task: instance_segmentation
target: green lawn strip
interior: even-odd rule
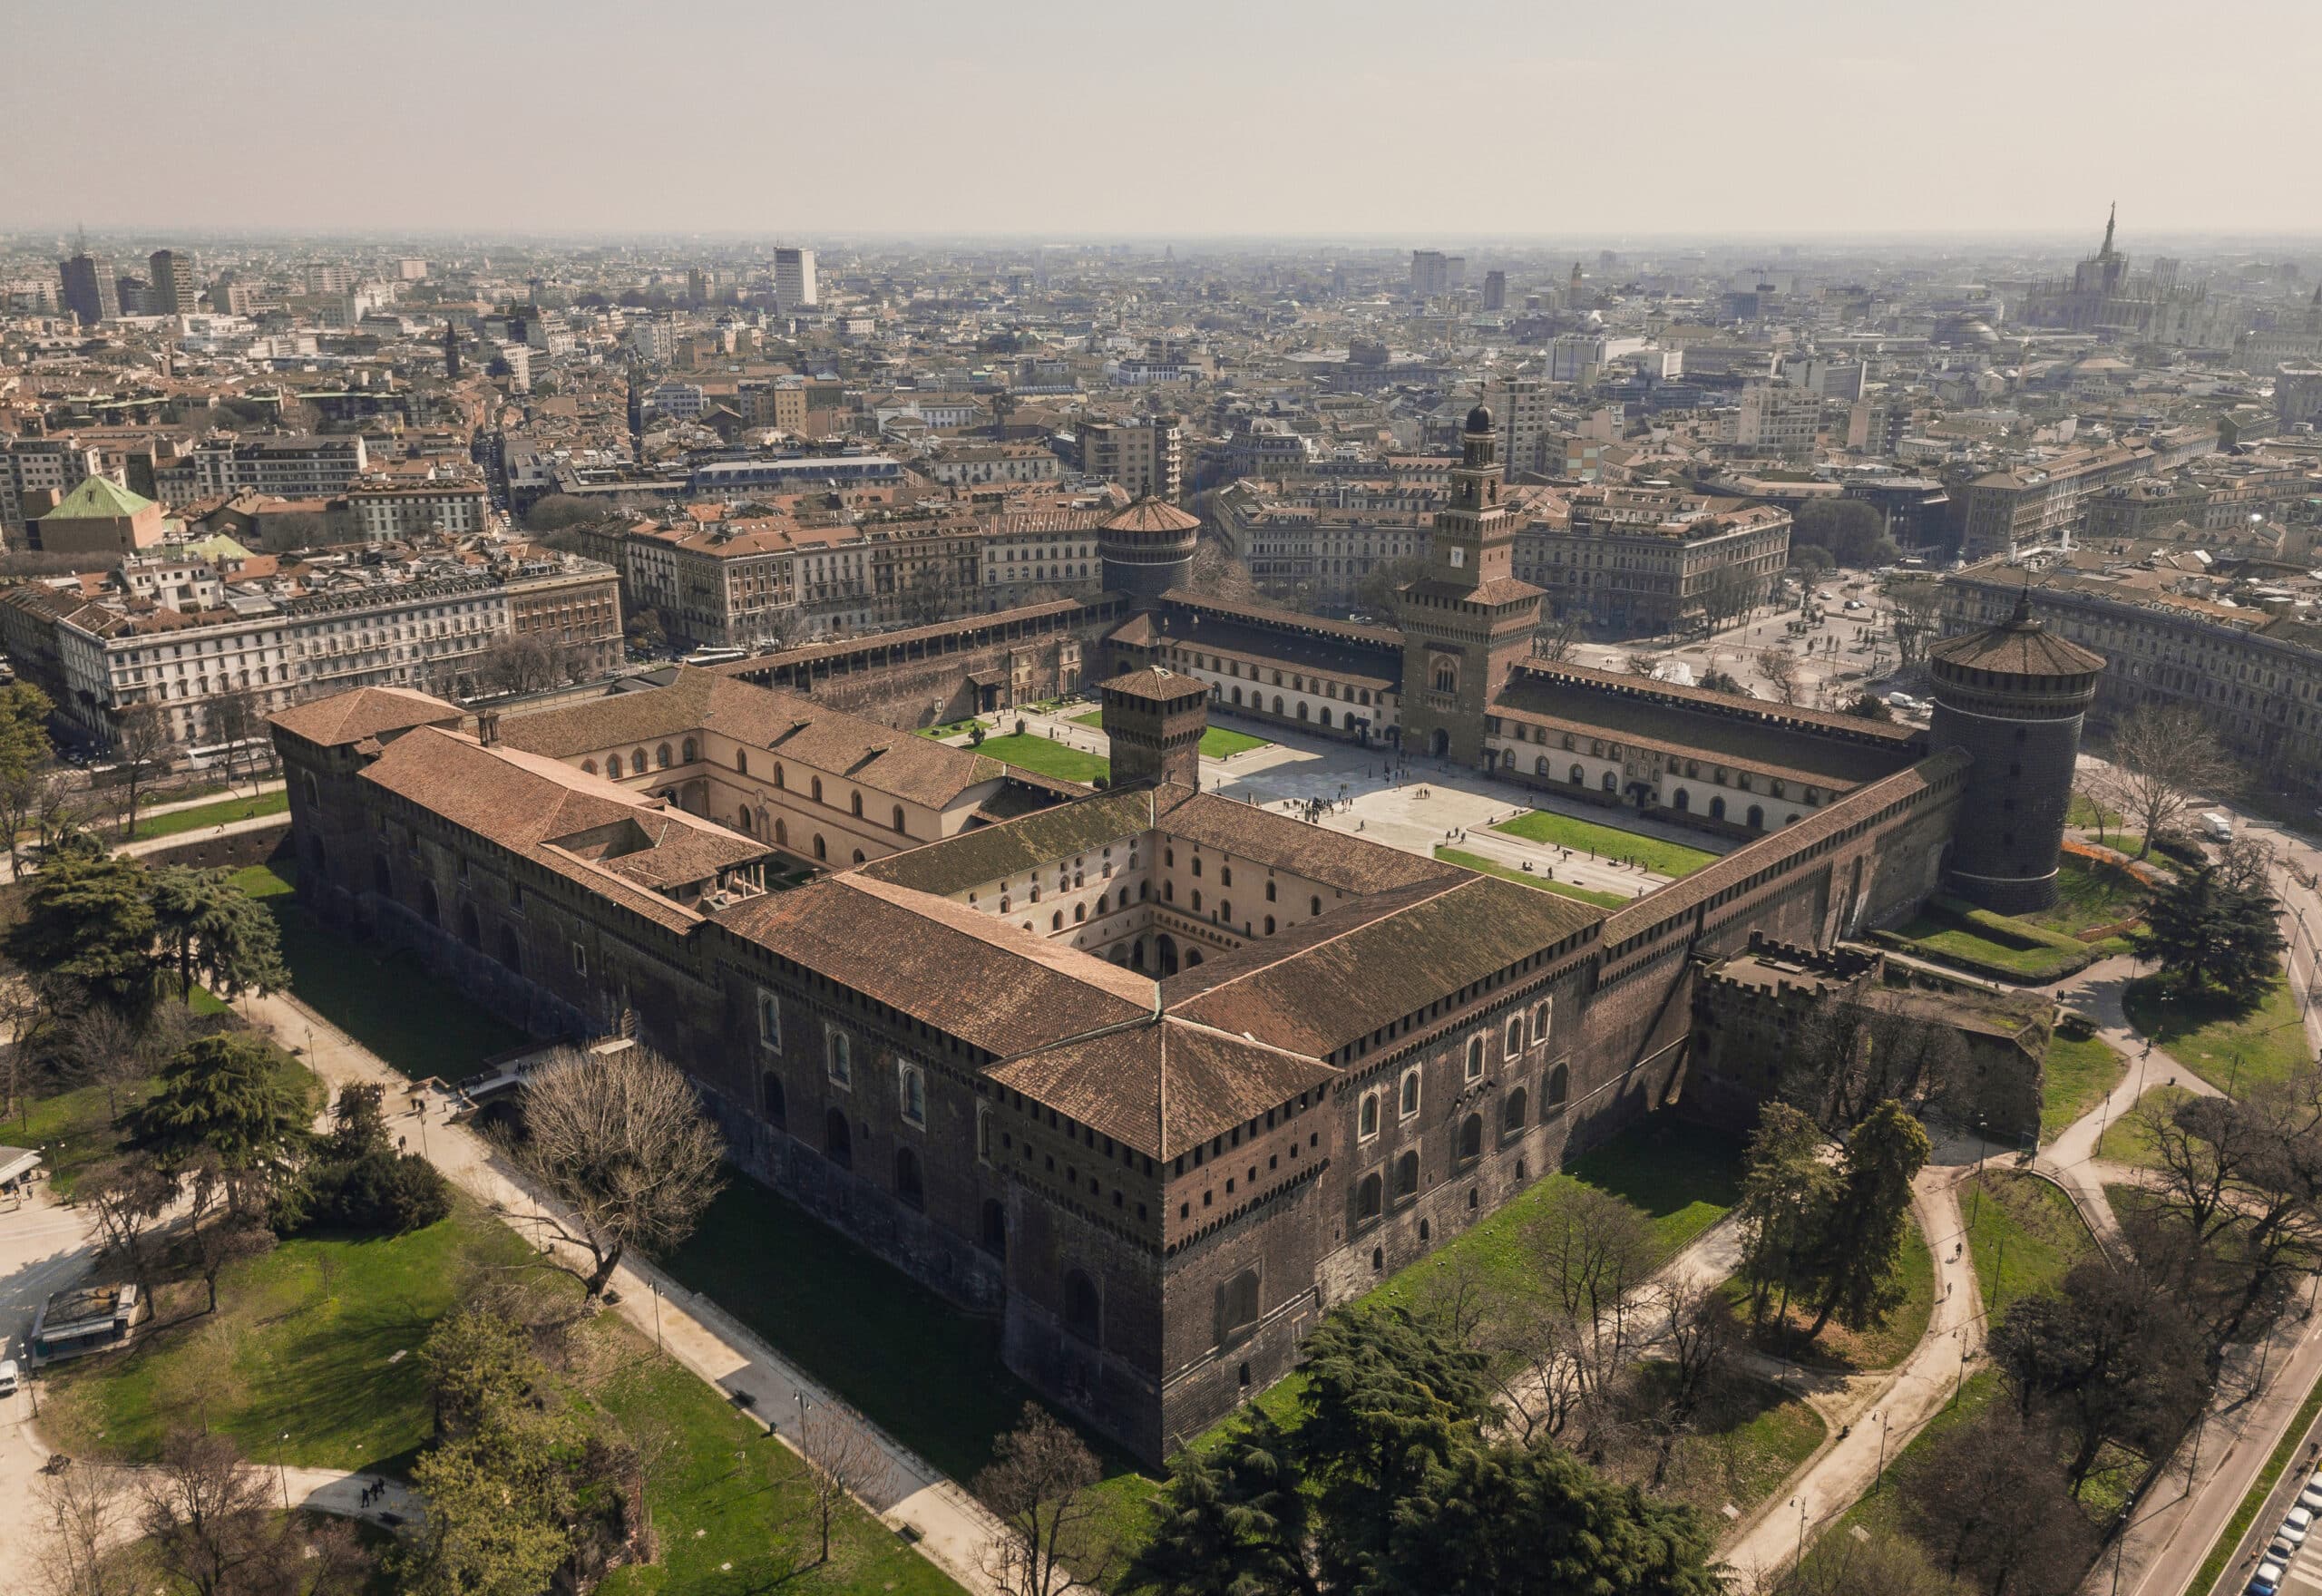
[[[1500,877],[1529,887],[1609,909],[1623,907],[1633,900],[1629,896],[1584,888],[1568,882],[1546,879],[1541,872],[1520,871],[1478,855],[1439,844],[1433,850],[1436,859],[1479,872]]]
[[[1533,810],[1495,825],[1492,829],[1533,842],[1640,861],[1650,872],[1680,878],[1715,861],[1716,854],[1658,838],[1545,810]]]
[[[161,1288],[154,1325],[125,1353],[59,1364],[42,1419],[47,1438],[60,1450],[138,1461],[151,1457],[171,1424],[201,1424],[233,1436],[253,1458],[303,1466],[356,1469],[399,1466],[429,1435],[431,1421],[417,1351],[435,1319],[455,1305],[467,1263],[512,1264],[530,1255],[521,1238],[463,1197],[452,1218],[398,1237],[294,1237],[261,1257],[235,1264],[221,1277],[218,1314],[199,1313],[206,1295],[199,1280]]]
[[[384,957],[323,924],[292,895],[294,876],[288,865],[256,865],[236,872],[235,882],[264,902],[276,920],[294,995],[394,1067],[415,1079],[435,1075],[454,1081],[475,1072],[484,1059],[524,1045],[526,1035],[464,998],[406,951]],[[287,1045],[303,1045],[304,1038],[294,1035],[283,1038]]]
[[[603,1339],[613,1370],[589,1393],[596,1406],[626,1434],[646,1459],[646,1503],[659,1534],[659,1561],[614,1570],[597,1589],[620,1595],[786,1591],[944,1596],[961,1588],[879,1521],[850,1506],[834,1523],[832,1562],[816,1565],[819,1544],[796,1457],[676,1361],[658,1356],[645,1338],[624,1322],[606,1315],[590,1328]]]
[[[117,1087],[110,1097],[102,1085],[87,1085],[29,1103],[19,1115],[0,1127],[8,1142],[41,1150],[55,1197],[70,1198],[78,1177],[90,1166],[112,1155],[121,1146],[121,1134],[112,1116],[115,1109],[124,1113],[150,1095],[153,1085],[149,1079]]]
[[[1268,739],[1213,725],[1205,728],[1199,747],[1201,757],[1223,760],[1256,748],[1272,745]],[[1103,717],[1101,709],[1069,717],[1072,724],[1101,729]]]
[[[2146,1168],[2159,1167],[2159,1157],[2151,1134],[2142,1116],[2145,1114],[2163,1114],[2172,1110],[2175,1105],[2193,1095],[2189,1088],[2165,1083],[2147,1088],[2134,1111],[2116,1116],[2103,1130],[2095,1151],[2099,1159]]]
[[[2124,818],[2118,812],[2097,804],[2084,794],[2075,793],[2071,800],[2065,822],[2071,827],[2093,830],[2102,826],[2109,834],[2116,833]]]
[[[1778,1488],[1820,1445],[1828,1430],[1823,1418],[1802,1398],[1787,1396],[1773,1383],[1753,1378],[1738,1378],[1709,1395],[1693,1429],[1675,1443],[1659,1495],[1692,1505],[1715,1523],[1728,1503],[1746,1513]],[[1638,1370],[1646,1403],[1668,1383],[1672,1366],[1654,1360]]]
[[[2058,1036],[2051,1038],[2044,1058],[2042,1113],[2041,1143],[2046,1143],[2092,1109],[2116,1086],[2127,1069],[2127,1059],[2099,1036],[2072,1039]]]
[[[2072,1266],[2095,1254],[2094,1244],[2067,1194],[2054,1184],[2040,1178],[1989,1168],[1962,1183],[1959,1199],[1978,1291],[1995,1323],[2013,1301],[2055,1289]]]
[[[1937,898],[1910,921],[1892,932],[1875,932],[1872,939],[1889,946],[1898,945],[1933,959],[2004,978],[2012,976],[2040,981],[2054,979],[2084,967],[2094,954],[2075,938],[2020,919],[1995,914],[1958,900]]]
[[[2322,1378],[2308,1393],[2233,1515],[2225,1523],[2192,1581],[2185,1589],[2189,1596],[2206,1596],[2224,1572],[2232,1555],[2293,1457],[2306,1434],[2322,1410]]]
[[[2280,976],[2268,982],[2254,1007],[2214,992],[2190,998],[2171,994],[2159,976],[2148,975],[2132,982],[2123,998],[2129,1023],[2220,1090],[2239,1091],[2244,1085],[2282,1080],[2312,1061],[2305,1038],[2302,1011]]]
[[[1077,749],[1035,733],[988,737],[976,752],[1027,770],[1066,781],[1090,783],[1109,774],[1109,762],[1105,757]]]
[[[132,837],[141,840],[210,828],[251,818],[285,813],[288,808],[288,791],[279,790],[139,818]]]
[[[1903,1360],[1923,1338],[1933,1311],[1935,1269],[1927,1240],[1915,1221],[1906,1227],[1898,1270],[1907,1295],[1883,1324],[1854,1332],[1833,1319],[1812,1343],[1803,1341],[1802,1332],[1812,1324],[1815,1314],[1808,1306],[1792,1301],[1785,1327],[1771,1319],[1754,1339],[1762,1349],[1809,1367],[1851,1373],[1893,1367]],[[1738,1277],[1728,1280],[1724,1288],[1729,1300],[1746,1319],[1747,1287]]]

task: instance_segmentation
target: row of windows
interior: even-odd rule
[[[1527,1040],[1527,1018],[1522,1014],[1511,1015],[1505,1023],[1503,1033],[1503,1059],[1513,1061],[1527,1047],[1544,1046],[1551,1037],[1554,1007],[1553,998],[1543,998],[1534,1005],[1528,1016],[1529,1036]],[[1424,1065],[1414,1064],[1403,1070],[1397,1091],[1397,1112],[1400,1120],[1407,1120],[1420,1113]],[[1363,1140],[1376,1135],[1381,1126],[1381,1092],[1372,1089],[1362,1095],[1358,1110],[1358,1137]],[[1465,1048],[1463,1079],[1469,1084],[1482,1079],[1485,1070],[1486,1038],[1481,1033],[1469,1036]],[[1566,1066],[1559,1065],[1555,1074],[1559,1080],[1566,1075]],[[1564,1095],[1559,1087],[1553,1100],[1561,1103]]]
[[[1355,1224],[1359,1230],[1381,1220],[1390,1199],[1399,1206],[1416,1199],[1421,1187],[1421,1155],[1415,1147],[1400,1153],[1389,1173],[1372,1172],[1360,1178],[1354,1191]],[[1481,1113],[1472,1113],[1464,1119],[1459,1130],[1453,1158],[1455,1170],[1464,1170],[1479,1160],[1484,1150],[1485,1119]],[[1518,1085],[1507,1093],[1501,1106],[1499,1135],[1503,1143],[1524,1130],[1529,1122],[1529,1096],[1527,1088]],[[1568,1066],[1559,1064],[1548,1075],[1543,1108],[1544,1118],[1561,1107],[1568,1095]],[[1388,1184],[1388,1173],[1392,1174],[1391,1191]]]

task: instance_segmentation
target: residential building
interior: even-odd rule
[[[199,258],[187,252],[164,248],[154,251],[148,259],[151,275],[150,295],[156,313],[167,315],[192,315],[198,312],[200,289]]]
[[[1151,496],[1175,502],[1182,494],[1183,451],[1182,430],[1177,417],[1165,416],[1133,422],[1088,422],[1078,430],[1084,473],[1119,484],[1133,500]]]
[[[103,471],[102,450],[70,437],[33,437],[0,436],[0,530],[9,542],[20,546],[26,528],[25,496],[53,494],[61,501],[88,477]]]
[[[180,460],[156,466],[156,483],[165,500],[175,502],[249,490],[287,498],[338,496],[348,492],[369,467],[366,445],[360,435],[272,434],[214,439],[198,444]]]
[[[1439,250],[1413,250],[1411,257],[1410,284],[1413,296],[1422,299],[1435,298],[1448,293],[1450,287],[1449,258]]]
[[[347,492],[349,513],[358,535],[366,542],[405,541],[443,536],[463,537],[487,530],[490,515],[489,492],[481,477],[431,477],[408,482],[392,478],[366,478]]]
[[[83,250],[61,263],[62,303],[85,327],[120,316],[117,277],[111,258],[93,256]]]

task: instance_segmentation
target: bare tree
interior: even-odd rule
[[[2273,871],[2278,857],[2271,839],[2249,833],[2234,838],[2219,851],[2218,871],[2220,879],[2237,891],[2273,894]]]
[[[565,652],[548,638],[536,634],[504,633],[470,660],[466,669],[480,695],[512,695],[543,691],[562,685],[570,676]]]
[[[1624,667],[1627,674],[1651,679],[1663,662],[1663,656],[1651,652],[1639,650],[1630,653],[1624,657]]]
[[[127,1535],[130,1507],[124,1476],[119,1471],[101,1466],[79,1465],[41,1474],[34,1488],[44,1539],[34,1553],[41,1581],[52,1596],[130,1596],[140,1585],[132,1562],[112,1554]]]
[[[1629,1324],[1654,1265],[1650,1233],[1644,1215],[1631,1203],[1593,1187],[1576,1185],[1557,1192],[1524,1230],[1524,1241],[1534,1265],[1533,1275],[1548,1309],[1575,1327],[1574,1346],[1581,1359],[1578,1376],[1584,1393],[1601,1396],[1608,1381],[1626,1365],[1632,1344]]]
[[[892,1487],[892,1461],[865,1425],[855,1416],[826,1402],[810,1407],[796,1437],[811,1512],[819,1534],[818,1562],[829,1562],[832,1526],[851,1498],[875,1506]]]
[[[123,1266],[141,1286],[150,1286],[151,1257],[151,1232],[176,1199],[180,1183],[146,1155],[132,1153],[112,1160],[83,1175],[75,1195],[94,1215],[102,1251]]]
[[[120,773],[123,804],[121,835],[125,839],[133,836],[141,792],[157,776],[166,771],[177,743],[165,713],[154,702],[143,701],[125,706],[115,717],[114,748],[116,767]]]
[[[224,1269],[236,1260],[262,1254],[274,1245],[275,1238],[257,1204],[236,1201],[237,1186],[230,1173],[218,1166],[213,1155],[195,1160],[183,1173],[187,1207],[187,1241],[208,1293],[207,1311],[214,1314],[218,1309],[218,1284]]]
[[[1662,1488],[1679,1441],[1693,1429],[1703,1402],[1725,1364],[1735,1339],[1732,1313],[1721,1281],[1673,1281],[1659,1293],[1655,1346],[1665,1358],[1671,1382],[1647,1416],[1659,1440],[1648,1488]]]
[[[974,1477],[973,1491],[1000,1519],[1002,1532],[985,1549],[985,1574],[1007,1596],[1060,1596],[1075,1583],[1074,1563],[1093,1582],[1101,1582],[1091,1570],[1112,1561],[1110,1550],[1089,1541],[1103,1513],[1093,1490],[1100,1476],[1097,1459],[1078,1436],[1035,1403],[1026,1403],[1020,1425],[995,1443],[995,1460]]]
[[[2188,706],[2144,704],[2132,710],[2115,729],[2109,752],[2110,778],[2099,785],[2130,829],[2142,832],[2138,859],[2147,857],[2156,839],[2181,819],[2198,796],[2220,796],[2239,787],[2242,775],[2204,715]]]
[[[719,1188],[723,1145],[682,1071],[640,1045],[600,1054],[565,1049],[529,1078],[522,1094],[525,1137],[510,1147],[512,1155],[571,1215],[565,1236],[586,1248],[595,1264],[586,1281],[590,1296],[600,1296],[627,1251],[650,1255],[682,1242]]]
[[[1576,616],[1566,618],[1544,627],[1535,634],[1532,652],[1535,657],[1551,663],[1560,663],[1567,658],[1581,632],[1581,623]]]
[[[1776,644],[1760,650],[1755,658],[1758,674],[1772,686],[1780,702],[1787,706],[1795,706],[1798,702],[1800,686],[1799,662],[1787,649]]]
[[[247,1463],[231,1439],[207,1430],[179,1429],[165,1438],[158,1463],[140,1476],[143,1504],[139,1523],[161,1568],[202,1596],[217,1596],[238,1588],[247,1573],[276,1555],[279,1533],[274,1522],[272,1477]]]
[[[1898,667],[1908,670],[1925,661],[1927,648],[1939,630],[1941,601],[1937,588],[1931,582],[1895,582],[1887,589],[1891,607],[1891,627],[1897,648]]]
[[[1585,1407],[1591,1392],[1586,1376],[1587,1337],[1572,1317],[1539,1294],[1528,1294],[1522,1299],[1502,1300],[1482,1327],[1478,1344],[1491,1355],[1503,1410],[1512,1430],[1525,1445],[1563,1435]]]
[[[267,726],[262,697],[257,689],[245,686],[213,696],[207,709],[207,729],[212,740],[226,744],[225,774],[229,785],[238,783],[245,774],[257,770],[267,758]]]
[[[1205,535],[1200,539],[1185,583],[1189,589],[1208,597],[1244,602],[1255,597],[1255,587],[1246,564],[1234,556],[1220,539]]]
[[[44,777],[34,800],[32,817],[36,843],[45,850],[67,835],[86,826],[95,810],[89,793],[61,771]]]

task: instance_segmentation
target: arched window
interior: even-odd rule
[[[866,856],[864,851],[859,848],[853,851],[852,862],[856,865],[863,864],[866,861]]]
[[[1190,870],[1191,875],[1198,880],[1204,873],[1203,861],[1199,856],[1195,856],[1191,861]]]
[[[1465,1066],[1466,1077],[1470,1080],[1478,1078],[1482,1075],[1484,1060],[1484,1042],[1480,1035],[1470,1038],[1467,1046]]]
[[[778,817],[774,821],[774,837],[777,845],[785,846],[787,842],[786,831],[786,821]]]
[[[630,759],[630,769],[633,774],[641,775],[647,773],[649,767],[645,750],[640,746],[633,749]]]
[[[1569,1088],[1569,1065],[1559,1063],[1549,1072],[1546,1090],[1546,1103],[1550,1108],[1566,1103]]]
[[[623,766],[621,757],[616,754],[608,755],[606,772],[608,778],[617,780],[623,776]]]
[[[1548,1039],[1553,1019],[1553,999],[1543,999],[1534,1006],[1531,1017],[1531,1042],[1536,1046],[1544,1043]]]
[[[1198,966],[1204,962],[1205,955],[1199,949],[1188,947],[1185,955],[1185,967],[1190,968]]]
[[[852,814],[859,819],[863,815],[863,804],[862,795],[858,790],[851,793],[850,803]]]
[[[1690,808],[1690,794],[1687,789],[1680,787],[1674,792],[1673,806],[1678,813],[1688,813]]]
[[[1413,1199],[1418,1194],[1420,1184],[1420,1159],[1417,1151],[1410,1151],[1403,1153],[1395,1165],[1394,1195],[1399,1202]]]
[[[307,805],[312,808],[319,805],[319,795],[317,783],[313,772],[304,772],[302,775],[302,789]]]
[[[1257,1270],[1251,1269],[1244,1270],[1217,1288],[1219,1339],[1221,1343],[1236,1339],[1254,1328],[1259,1319],[1260,1282]]]
[[[1137,900],[1141,902],[1149,900],[1149,881],[1140,881],[1137,885]]]
[[[852,1170],[852,1136],[850,1124],[841,1108],[834,1107],[826,1111],[824,1150],[828,1160],[842,1170]]]
[[[1085,922],[1088,911],[1086,904],[1077,904],[1074,910],[1074,922],[1078,924]]]
[[[1524,1088],[1518,1086],[1508,1094],[1503,1105],[1502,1118],[1502,1135],[1514,1134],[1525,1128],[1528,1097]]]
[[[810,795],[813,802],[820,804],[824,800],[824,787],[820,776],[811,778],[810,788]]]
[[[1264,918],[1264,935],[1271,936],[1275,933],[1276,924],[1274,917],[1270,915]]]
[[[1273,902],[1277,900],[1277,883],[1271,879],[1266,881],[1264,894],[1266,902]]]
[[[740,830],[746,834],[753,833],[754,821],[751,812],[746,807],[739,811],[737,818]]]
[[[1747,813],[1747,824],[1752,829],[1763,829],[1763,811],[1761,806],[1751,805]]]
[[[1332,715],[1331,709],[1326,706],[1320,711],[1319,719],[1320,725],[1326,728],[1332,725]]]
[[[1063,917],[1060,910],[1052,914],[1051,922],[1051,931],[1060,931],[1063,924]]]
[[[422,916],[426,924],[432,928],[438,928],[440,924],[438,895],[433,881],[423,878],[420,891],[420,907]]]
[[[1096,901],[1095,911],[1098,916],[1101,917],[1107,912],[1109,894],[1100,893],[1099,899]]]
[[[1381,1177],[1377,1173],[1364,1176],[1357,1187],[1356,1208],[1356,1221],[1359,1226],[1378,1221],[1383,1211],[1383,1192]]]
[[[1457,690],[1457,672],[1455,663],[1447,657],[1439,657],[1434,661],[1432,674],[1432,686],[1435,691],[1448,693]]]
[[[1723,821],[1726,815],[1726,806],[1724,798],[1721,795],[1715,795],[1712,798],[1708,813],[1711,819]]]
[[[1302,700],[1295,706],[1295,718],[1302,722],[1307,721],[1310,717],[1308,706]]]
[[[749,772],[747,750],[737,747],[735,757],[735,765],[738,774],[746,775]],[[781,784],[779,779],[779,765],[776,769],[777,780],[777,786]]]
[[[1071,1334],[1093,1343],[1101,1343],[1101,1306],[1097,1286],[1085,1272],[1074,1268],[1067,1272],[1064,1282],[1064,1317],[1066,1328]]]
[[[656,761],[657,768],[668,769],[672,764],[672,748],[667,742],[658,745],[656,752]]]
[[[772,773],[773,785],[779,790],[786,790],[786,768],[777,761],[774,764]]]
[[[698,756],[697,739],[688,738],[683,740],[681,746],[682,762],[688,764],[695,763]]]
[[[813,838],[812,848],[815,858],[818,861],[827,861],[827,852],[825,839],[818,833]]]
[[[1471,1114],[1462,1122],[1458,1141],[1458,1156],[1462,1163],[1470,1163],[1480,1157],[1484,1130],[1484,1122],[1480,1114]]]
[[[1568,778],[1569,784],[1583,785],[1585,780],[1585,770],[1577,762],[1569,766]]]
[[[1283,709],[1283,699],[1277,695],[1272,699],[1272,709],[1274,714],[1281,715]]]
[[[512,973],[522,974],[522,944],[512,926],[502,925],[499,933],[499,961]]]
[[[897,1148],[895,1155],[894,1192],[898,1200],[914,1210],[923,1209],[924,1194],[919,1156],[911,1147]]]
[[[1359,1109],[1359,1137],[1367,1138],[1376,1134],[1380,1127],[1380,1100],[1378,1092],[1368,1092],[1361,1097]]]
[[[1219,916],[1230,924],[1233,917],[1233,911],[1230,900],[1221,900],[1219,907]]]
[[[892,810],[891,818],[891,829],[900,834],[907,834],[904,811],[901,805],[894,805]]]
[[[1004,1259],[1006,1255],[1008,1230],[1005,1207],[998,1200],[988,1198],[981,1202],[979,1243],[981,1249],[996,1258]]]
[[[782,1080],[776,1073],[769,1071],[761,1074],[762,1113],[766,1121],[777,1129],[786,1126],[786,1095]]]
[[[1536,757],[1534,764],[1534,774],[1538,776],[1545,777],[1550,775],[1550,767],[1548,758],[1545,754]]]
[[[1616,773],[1609,770],[1604,773],[1601,783],[1602,790],[1608,792],[1616,792],[1618,788],[1618,780]]]
[[[1165,881],[1163,896],[1165,903],[1174,901],[1174,881]]]
[[[1231,701],[1234,706],[1240,706],[1243,702],[1243,692],[1240,686],[1236,686],[1231,688]]]
[[[1407,1117],[1417,1114],[1421,1103],[1421,1070],[1414,1066],[1403,1072],[1399,1089],[1399,1116]]]

